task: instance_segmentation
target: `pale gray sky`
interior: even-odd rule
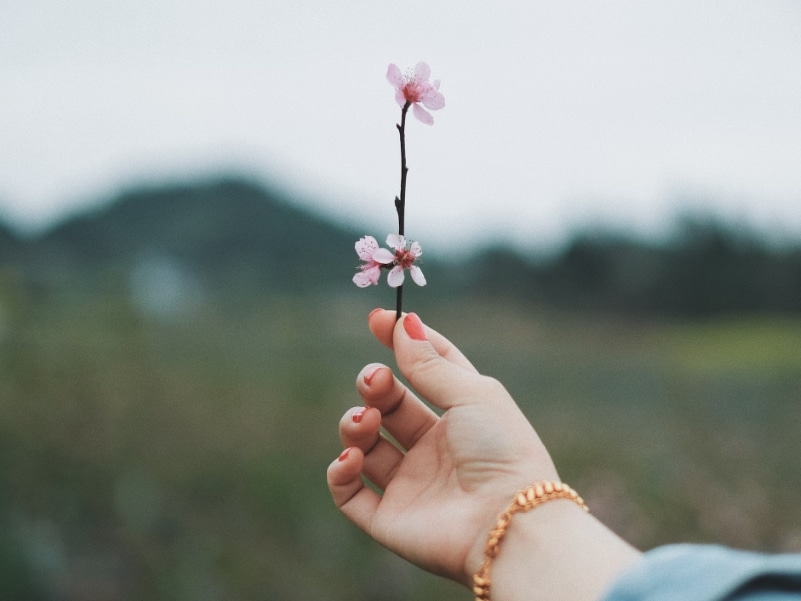
[[[801,3],[791,0],[672,0],[668,1],[508,0],[446,2],[361,0],[136,0],[4,0],[0,5],[0,214],[22,226],[37,226],[138,181],[167,180],[237,170],[267,180],[276,177],[340,220],[362,223],[379,239],[396,228],[392,199],[398,191],[397,105],[384,75],[390,61],[404,69],[422,59],[429,63],[447,102],[432,128],[410,119],[408,130],[409,175],[407,233],[429,247],[462,246],[493,235],[532,245],[552,243],[576,226],[596,222],[654,232],[681,209],[706,209],[774,231],[801,234]]]

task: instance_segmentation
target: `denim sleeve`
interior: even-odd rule
[[[735,550],[719,546],[682,544],[660,547],[645,554],[642,560],[627,570],[599,601],[801,601],[801,554],[769,555]]]

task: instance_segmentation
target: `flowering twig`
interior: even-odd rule
[[[395,99],[401,108],[401,122],[396,125],[399,133],[401,157],[401,171],[400,194],[395,197],[395,205],[398,218],[398,233],[389,235],[385,241],[395,252],[379,247],[375,237],[366,236],[355,243],[356,251],[362,261],[358,273],[354,275],[353,280],[358,287],[365,287],[378,284],[381,269],[390,269],[387,280],[390,286],[396,288],[396,319],[400,318],[402,311],[402,285],[404,281],[404,270],[408,269],[413,281],[423,287],[426,281],[422,271],[414,262],[422,255],[422,249],[418,242],[407,242],[405,236],[405,216],[406,186],[408,170],[406,159],[405,129],[407,113],[410,108],[417,119],[429,125],[433,124],[433,118],[420,104],[431,110],[437,110],[444,107],[445,99],[439,91],[439,80],[429,83],[430,69],[426,63],[420,61],[412,72],[404,76],[396,65],[390,64],[387,71],[387,79],[396,89]]]
[[[401,167],[400,190],[400,195],[395,197],[395,205],[398,218],[398,231],[400,236],[404,236],[405,222],[405,205],[406,185],[408,170],[406,159],[405,132],[406,118],[411,102],[407,100],[402,107],[401,116],[401,123],[396,125],[399,133],[400,143]],[[402,312],[402,308],[403,286],[401,285],[396,288],[396,320],[400,319]]]

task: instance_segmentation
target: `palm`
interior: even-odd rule
[[[504,434],[487,432],[487,420],[472,406],[452,408],[407,452],[386,489],[372,521],[370,533],[374,538],[415,563],[447,576],[458,577],[467,555],[474,546],[482,543],[487,531],[480,521],[482,517],[492,519],[509,497],[509,490],[515,490],[532,481],[536,476],[523,476],[524,469],[530,462],[536,437],[497,444]],[[475,530],[467,529],[464,524],[476,524]]]
[[[463,489],[460,482],[461,467],[453,462],[452,457],[448,452],[447,435],[440,423],[427,432],[421,440],[405,456],[390,484],[386,488],[373,520],[370,535],[415,563],[434,567],[435,571],[450,575],[456,574],[459,565],[437,565],[440,558],[456,559],[463,556],[474,541],[473,534],[457,527],[461,521],[457,516],[466,509]],[[441,454],[436,451],[444,446],[447,452]]]

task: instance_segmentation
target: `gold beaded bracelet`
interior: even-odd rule
[[[590,511],[583,499],[569,486],[559,482],[545,481],[530,486],[516,493],[512,502],[506,510],[499,516],[495,526],[490,533],[484,549],[484,562],[473,578],[473,591],[476,596],[476,601],[490,601],[490,570],[492,561],[498,554],[501,542],[505,535],[515,513],[528,511],[539,505],[551,500],[560,499],[569,499],[586,511]]]

